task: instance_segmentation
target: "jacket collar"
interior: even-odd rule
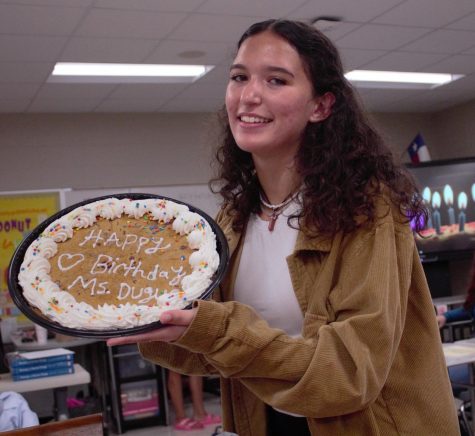
[[[306,251],[316,251],[329,252],[331,248],[332,242],[332,238],[324,236],[309,237],[306,233],[300,230],[298,234],[295,248],[295,252]]]

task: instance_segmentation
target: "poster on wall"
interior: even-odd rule
[[[58,190],[54,191],[37,191],[0,193],[0,314],[0,319],[5,320],[13,317],[19,323],[24,323],[28,321],[15,306],[10,297],[7,283],[8,267],[11,259],[16,248],[27,235],[39,224],[47,218],[61,209],[64,203],[64,190]]]

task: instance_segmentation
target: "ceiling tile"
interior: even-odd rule
[[[190,84],[121,84],[110,94],[109,99],[120,99],[124,100],[126,99],[141,100],[152,99],[156,101],[156,107],[183,91]]]
[[[377,103],[380,104],[394,102],[406,98],[413,96],[416,94],[421,94],[427,91],[423,90],[391,89],[380,89],[376,91],[378,92],[373,92],[362,95],[363,102],[367,105],[373,105]]]
[[[151,99],[107,99],[95,108],[95,112],[152,112],[157,110],[160,104],[161,103]]]
[[[462,54],[475,55],[475,45],[466,50],[462,51],[461,55]]]
[[[345,70],[351,70],[359,68],[367,63],[376,59],[382,56],[387,53],[387,51],[381,50],[373,50],[351,49],[339,49],[339,51]]]
[[[442,27],[457,19],[463,17],[468,13],[475,11],[475,2],[471,0],[443,1],[425,0],[407,0],[384,14],[374,19],[373,22],[377,23],[406,26],[427,27]]]
[[[475,41],[475,32],[460,31],[452,30],[437,30],[422,37],[417,41],[408,44],[403,47],[404,51],[435,53],[442,53],[453,54],[458,53],[473,46],[473,42]]]
[[[433,72],[441,73],[462,74],[470,74],[475,72],[475,55],[456,55],[448,57],[441,61],[432,65],[426,69],[426,71]]]
[[[161,1],[153,0],[96,0],[93,6],[100,8],[125,9],[132,10],[152,11],[169,12],[190,12],[196,9],[199,5],[203,3],[203,0],[159,0]]]
[[[0,0],[0,4],[14,4],[22,5],[43,6],[50,6],[73,7],[86,7],[91,5],[95,0]]]
[[[339,40],[347,34],[355,30],[362,25],[359,23],[338,22],[330,25],[328,29],[325,29],[317,23],[315,25],[316,28],[321,31],[329,38],[334,42]]]
[[[68,83],[47,83],[41,87],[41,88],[37,95],[37,98],[42,99],[102,99],[112,92],[115,85],[107,84],[90,84],[78,83],[74,84]]]
[[[159,39],[164,37],[173,30],[178,23],[183,20],[186,14],[176,13],[154,13],[142,11],[132,11],[105,9],[92,9],[76,31],[76,35],[80,36],[84,36],[132,38],[144,38]]]
[[[359,0],[355,3],[348,0],[244,0],[240,3],[220,0],[0,0],[0,112],[180,112],[213,112],[222,105],[236,42],[249,25],[270,16],[283,16],[308,20],[319,15],[343,17],[343,21],[324,32],[338,46],[346,69],[358,68],[445,71],[469,75],[451,84],[434,89],[427,95],[417,91],[360,89],[370,110],[393,111],[432,111],[475,98],[475,0]],[[99,84],[43,84],[57,60],[92,62],[206,63],[217,66],[194,84],[125,84],[121,85]],[[198,57],[181,57],[180,52],[198,52]]]
[[[207,0],[203,5],[198,8],[196,12],[213,14],[251,16],[264,18],[279,17],[284,17],[290,13],[298,7],[306,2],[306,0],[295,0],[291,1],[287,0],[262,0],[258,1],[252,0],[242,0],[238,2],[231,0]]]
[[[158,46],[146,59],[146,63],[166,63],[189,64],[209,64],[214,65],[221,62],[225,59],[231,60],[234,53],[234,44],[192,41],[163,40]],[[187,52],[203,52],[203,56],[193,57],[184,57],[179,54]]]
[[[475,31],[475,13],[473,13],[460,19],[446,26],[446,27],[450,29],[465,30]]]
[[[0,82],[0,99],[31,99],[34,97],[40,86],[39,84],[20,84],[16,83],[2,84]]]
[[[0,39],[0,58],[2,62],[22,61],[37,62],[54,62],[58,57],[67,40],[65,37],[41,36],[26,36],[2,35]]]
[[[67,35],[76,27],[84,13],[84,9],[78,8],[56,7],[21,5],[0,4],[0,28],[3,34],[44,35],[55,36]]]
[[[366,22],[387,11],[402,1],[400,0],[358,0],[357,4],[353,2],[349,4],[348,0],[310,0],[301,7],[292,12],[289,16],[291,18],[305,20],[309,20],[318,16],[333,16],[340,17],[343,21],[356,22]]]
[[[393,71],[430,71],[423,68],[426,67],[442,60],[448,56],[446,54],[418,53],[394,51],[364,65],[365,69]]]
[[[84,112],[91,112],[101,101],[97,99],[70,99],[63,98],[59,99],[35,99],[26,112],[33,113],[31,112],[46,113],[54,113],[69,112],[73,113]]]
[[[226,90],[226,86],[224,85],[217,86],[213,84],[199,84],[197,83],[190,86],[180,93],[176,98],[181,99],[212,99],[221,100],[224,104],[224,99]]]
[[[223,99],[181,99],[177,98],[160,107],[159,112],[215,112],[220,109],[223,105]]]
[[[0,63],[0,83],[43,83],[49,75],[53,68],[54,64],[48,63],[28,63],[12,62],[10,63]]]
[[[29,105],[31,101],[30,99],[4,99],[0,98],[0,113],[20,113],[25,112]]]
[[[138,63],[142,62],[155,47],[157,43],[153,40],[137,39],[111,38],[97,38],[75,37],[68,42],[60,58],[61,61],[77,62],[107,62]]]
[[[392,50],[397,49],[402,46],[419,38],[424,34],[428,33],[428,29],[409,27],[405,28],[396,26],[386,26],[373,24],[369,24],[361,27],[338,40],[338,46],[345,48],[372,49],[381,49]]]
[[[261,20],[256,17],[246,17],[236,16],[231,19],[222,16],[212,15],[195,14],[190,16],[182,23],[169,35],[169,39],[198,41],[211,42],[223,42],[236,43],[241,36],[250,25]]]
[[[445,98],[451,98],[468,97],[470,96],[475,97],[475,74],[471,74],[460,79],[445,85],[435,88],[431,91],[433,95],[442,96]]]
[[[225,85],[229,82],[229,69],[232,62],[223,62],[222,64],[217,66],[203,77],[199,79],[196,83],[211,84],[215,84],[216,86]]]

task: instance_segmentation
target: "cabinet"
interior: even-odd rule
[[[134,428],[168,424],[168,406],[166,396],[165,370],[143,359],[140,354],[136,344],[108,347],[108,356],[111,379],[111,397],[113,421],[116,429],[119,434]]]

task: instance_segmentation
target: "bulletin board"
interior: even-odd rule
[[[47,218],[65,206],[65,193],[69,190],[51,190],[45,191],[41,191],[30,191],[0,192],[0,318],[16,317],[19,322],[27,321],[26,319],[15,306],[11,299],[9,294],[7,280],[9,263],[16,248],[27,235],[39,224]]]

